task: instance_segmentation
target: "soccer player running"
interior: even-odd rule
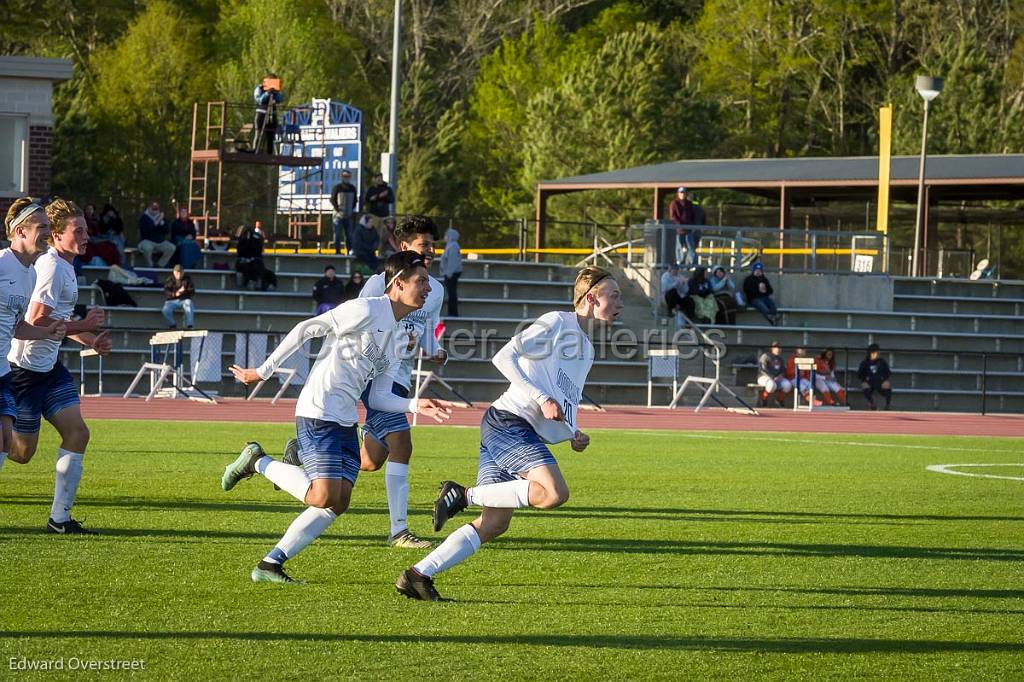
[[[83,472],[83,461],[90,435],[81,413],[77,384],[59,359],[60,341],[48,339],[14,340],[9,357],[13,376],[11,383],[17,410],[9,456],[13,462],[28,463],[36,453],[42,416],[53,425],[61,437],[56,463],[54,497],[47,525],[48,532],[60,534],[95,534],[70,516]],[[101,354],[110,353],[111,342],[106,332],[99,332],[105,318],[102,308],[93,307],[82,320],[71,321],[78,296],[77,276],[72,263],[75,257],[84,254],[89,239],[83,211],[73,202],[55,198],[44,209],[49,222],[52,247],[36,259],[34,266],[36,276],[26,316],[28,323],[41,327],[63,324],[69,337]]]
[[[407,597],[430,601],[443,601],[433,584],[434,576],[465,561],[486,543],[507,531],[515,508],[555,509],[569,499],[568,485],[547,445],[569,441],[573,450],[581,453],[588,446],[590,438],[575,427],[577,410],[585,381],[593,363],[594,349],[589,334],[593,332],[592,324],[611,325],[623,309],[620,286],[608,272],[596,267],[587,267],[578,273],[574,288],[574,312],[549,312],[537,319],[529,328],[517,335],[496,354],[492,362],[510,382],[510,386],[486,412],[481,425],[480,457],[476,487],[466,488],[452,481],[443,482],[434,506],[434,531],[439,531],[448,520],[468,506],[483,507],[479,517],[455,531],[431,553],[399,576],[395,588]]]
[[[50,236],[50,223],[42,203],[26,198],[18,198],[9,208],[4,222],[6,237],[11,246],[0,251],[0,471],[3,466],[13,439],[12,428],[17,409],[11,385],[13,375],[8,358],[14,338],[30,340],[47,339],[59,343],[65,335],[66,325],[59,321],[45,327],[32,325],[24,320],[35,283],[35,273],[31,266],[39,256],[47,250]]]
[[[399,364],[400,322],[406,315],[423,307],[430,291],[429,278],[421,255],[405,250],[388,258],[385,269],[387,278],[384,296],[350,300],[327,312],[297,325],[258,369],[231,366],[232,374],[246,384],[269,378],[282,362],[312,338],[326,337],[298,399],[295,414],[299,458],[304,468],[267,457],[258,443],[249,443],[234,462],[226,467],[222,480],[223,490],[230,490],[241,480],[259,473],[309,507],[294,520],[278,543],[251,572],[253,582],[294,582],[284,571],[282,566],[326,530],[347,509],[360,467],[360,451],[356,431],[358,399],[371,378],[379,378],[368,398],[375,409],[391,412],[418,412],[441,422],[451,417],[451,405],[447,401],[427,399],[413,400],[400,398],[390,391]]]
[[[365,391],[362,398],[367,408],[361,450],[361,466],[363,471],[376,471],[387,460],[384,474],[390,521],[388,544],[395,547],[422,549],[430,548],[433,543],[421,539],[409,530],[407,518],[409,495],[409,464],[413,449],[409,421],[404,411],[392,412],[374,409],[367,400],[376,380]],[[429,360],[442,365],[447,359],[445,351],[439,347],[434,332],[439,322],[444,293],[443,284],[431,275],[429,279],[430,291],[423,307],[407,315],[401,322],[408,343],[396,375],[389,385],[380,387],[402,398],[409,398],[418,349],[422,348]],[[434,256],[434,244],[439,235],[435,224],[429,217],[414,215],[402,219],[394,231],[401,249],[416,252],[422,256],[425,267],[429,269]],[[383,296],[386,282],[383,272],[368,279],[359,297]]]

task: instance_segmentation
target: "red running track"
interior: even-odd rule
[[[581,428],[605,428],[651,430],[883,434],[1024,437],[1024,415],[986,415],[955,413],[886,412],[797,412],[780,409],[762,410],[760,416],[743,415],[719,409],[707,409],[695,414],[691,407],[674,410],[631,407],[612,407],[603,412],[580,410],[579,419]],[[83,399],[83,414],[88,419],[130,419],[288,423],[293,421],[295,400],[282,400],[275,406],[268,400],[224,399],[217,404],[180,400],[156,399],[148,403],[141,398],[87,397]],[[484,407],[456,409],[449,425],[479,426]],[[430,419],[421,419],[420,425],[433,424]]]

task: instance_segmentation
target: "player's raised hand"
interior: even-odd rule
[[[243,368],[236,364],[230,366],[230,370],[236,379],[244,384],[249,384],[257,382],[261,379],[256,369],[250,368]]]
[[[92,344],[91,348],[101,355],[108,355],[112,348],[112,342],[107,331],[104,331],[95,337]]]
[[[553,399],[549,398],[541,404],[542,415],[547,419],[555,421],[564,421],[564,415],[561,406]]]
[[[83,319],[88,325],[88,331],[96,331],[105,323],[105,313],[103,309],[98,306],[93,306],[87,313]]]
[[[577,430],[574,435],[573,439],[571,441],[571,446],[574,451],[579,452],[583,452],[588,447],[590,440],[589,436],[581,431]]]
[[[46,327],[46,339],[59,342],[63,340],[66,334],[66,325],[63,321],[57,320]]]
[[[452,404],[450,401],[435,399],[418,399],[418,413],[432,418],[435,422],[442,423],[450,419],[452,412]]]

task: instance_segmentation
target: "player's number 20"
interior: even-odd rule
[[[569,426],[574,428],[576,420],[575,406],[567,400],[563,400],[563,412],[565,421]]]

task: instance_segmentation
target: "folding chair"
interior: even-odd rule
[[[652,407],[652,392],[655,379],[672,379],[672,392],[673,396],[677,393],[679,376],[679,350],[671,349],[669,350],[648,350],[648,358],[647,407]]]

